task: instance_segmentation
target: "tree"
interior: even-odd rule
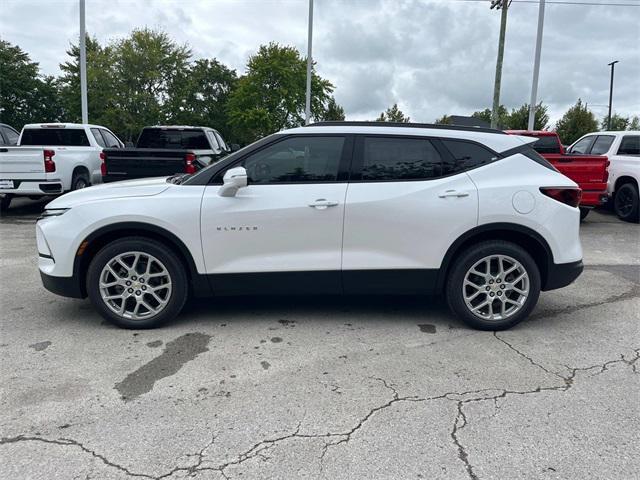
[[[410,117],[404,115],[404,114],[398,107],[397,103],[394,103],[394,105],[386,110],[386,111],[381,113],[379,117],[375,120],[378,122],[388,122],[407,123],[410,121]]]
[[[628,127],[628,131],[629,130],[637,131],[640,130],[640,117],[636,115],[637,116],[632,117],[632,118]]]
[[[624,117],[618,114],[614,113],[611,118],[611,123],[609,127],[608,117],[604,117],[601,122],[601,130],[620,131],[627,130],[632,120],[628,117]]]
[[[228,115],[235,134],[241,143],[248,143],[264,136],[286,128],[290,128],[304,124],[306,85],[306,59],[302,57],[296,48],[289,46],[282,46],[274,42],[261,46],[256,54],[249,58],[245,75],[238,80],[237,88],[231,93],[228,104]],[[331,83],[315,74],[315,65],[312,70],[311,89],[311,113],[314,118],[321,118],[326,109],[326,105],[334,88]]]
[[[512,109],[511,113],[505,118],[506,125],[503,127],[514,130],[528,130],[529,108],[529,104],[526,103],[516,109]],[[548,128],[549,116],[547,112],[548,108],[540,102],[535,106],[534,123],[534,130],[544,130]]]
[[[38,63],[31,61],[29,55],[16,46],[0,39],[0,121],[9,124],[18,129],[27,123],[56,121],[60,119],[61,111],[57,93],[57,85],[53,77],[40,75]]]
[[[582,103],[581,99],[578,99],[577,103],[568,110],[556,124],[556,130],[563,144],[571,144],[580,137],[587,133],[593,132],[598,130],[598,123],[594,114]]]
[[[498,109],[498,123],[497,127],[500,129],[505,129],[508,122],[509,113],[504,105],[500,105]],[[475,118],[479,119],[490,125],[491,121],[492,109],[486,108],[485,110],[473,112],[471,116]]]
[[[436,119],[434,122],[435,124],[439,124],[448,125],[452,124],[452,120],[451,117],[445,114],[441,117]]]
[[[235,70],[230,69],[215,59],[199,59],[187,68],[177,73],[168,87],[168,98],[163,108],[166,121],[173,124],[210,126],[218,130],[227,141],[232,141],[233,139],[226,110],[226,105],[230,95],[237,82],[237,76]]]
[[[322,114],[321,119],[325,121],[345,121],[345,115],[343,107],[338,104],[333,96],[328,99],[325,111]]]

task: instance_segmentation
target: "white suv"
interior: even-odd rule
[[[197,296],[244,294],[430,294],[444,292],[453,311],[470,326],[493,330],[507,328],[529,316],[541,291],[564,287],[582,273],[582,251],[579,239],[579,188],[569,179],[559,173],[528,145],[536,139],[509,135],[488,129],[412,124],[382,124],[362,122],[327,122],[276,133],[236,152],[196,174],[104,184],[64,195],[49,204],[37,224],[39,266],[44,286],[54,293],[79,298],[89,296],[96,309],[107,319],[125,328],[151,328],[178,315],[190,293]]]

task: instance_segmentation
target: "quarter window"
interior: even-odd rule
[[[618,155],[640,155],[640,136],[624,136],[618,149]]]
[[[488,149],[480,145],[467,141],[442,139],[442,143],[451,154],[451,159],[444,163],[443,168],[443,174],[446,175],[458,173],[490,162],[497,158],[495,153]]]
[[[364,137],[363,154],[362,181],[422,180],[434,178],[442,175],[442,158],[431,142],[425,139],[377,137]]]
[[[279,142],[245,158],[238,166],[243,166],[247,171],[249,184],[267,184],[308,182],[312,183],[337,181],[339,166],[345,139],[341,137],[329,137],[309,136],[289,138]]]
[[[591,149],[591,154],[596,155],[601,155],[606,153],[609,149],[614,139],[614,136],[604,135],[598,135]]]

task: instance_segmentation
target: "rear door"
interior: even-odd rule
[[[393,136],[357,136],[352,175],[347,192],[342,261],[344,289],[346,293],[396,292],[409,293],[428,293],[433,289],[441,262],[447,250],[456,238],[477,224],[478,200],[476,188],[464,171],[467,165],[476,160],[468,157],[477,155],[461,149],[453,154],[446,149],[442,141],[425,137]]]

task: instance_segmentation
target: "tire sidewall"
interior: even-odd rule
[[[167,247],[161,243],[150,239],[142,238],[131,238],[116,241],[102,248],[93,258],[87,272],[86,281],[86,290],[93,305],[105,319],[121,327],[131,329],[144,329],[157,327],[177,316],[183,307],[187,297],[188,289],[188,281],[184,267],[178,257]],[[164,264],[170,276],[172,283],[172,292],[168,303],[160,313],[152,317],[141,320],[133,320],[121,317],[111,310],[102,300],[99,289],[99,281],[100,275],[106,263],[118,255],[130,251],[140,251],[154,256]]]
[[[639,193],[637,188],[631,183],[626,183],[617,190],[614,200],[614,210],[617,216],[621,219],[625,221],[632,222],[637,222],[638,220],[640,205]],[[634,200],[634,205],[631,211],[628,215],[624,216],[619,212],[617,203],[616,199],[617,200],[619,193],[624,190],[629,190],[629,192],[632,196]]]
[[[73,176],[72,185],[71,187],[73,191],[80,190],[78,189],[86,188],[90,186],[90,183],[87,174],[84,173],[80,173]],[[82,180],[85,184],[85,186],[81,188],[78,187],[78,183]]]
[[[448,277],[446,287],[446,294],[449,305],[453,312],[468,325],[476,329],[493,331],[507,329],[527,318],[537,303],[541,287],[541,278],[539,270],[533,258],[521,247],[510,242],[502,241],[488,241],[470,247],[457,258]],[[467,272],[478,260],[491,255],[507,255],[520,262],[528,274],[530,283],[529,294],[524,306],[515,314],[503,320],[497,321],[489,321],[481,318],[472,313],[467,307],[462,294],[462,285]]]

